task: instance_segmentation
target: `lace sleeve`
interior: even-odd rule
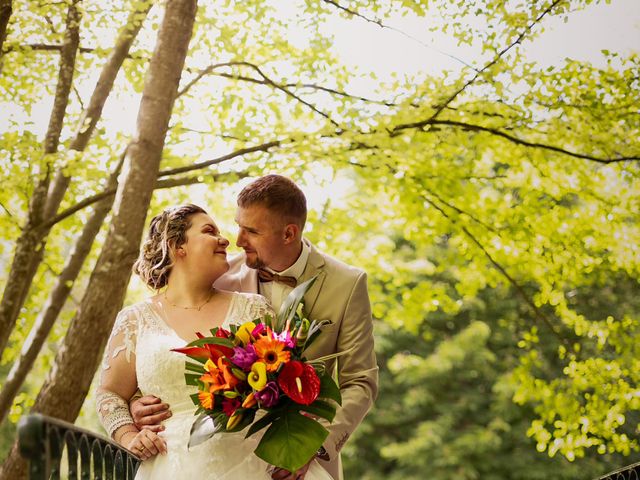
[[[230,324],[235,324],[239,325],[245,322],[252,321],[262,317],[268,313],[275,318],[275,313],[270,305],[262,295],[247,293],[234,292],[233,295],[235,296],[230,312],[226,321]]]
[[[135,349],[138,326],[138,314],[134,308],[130,307],[121,311],[117,317],[104,354],[100,375],[100,381],[96,397],[96,406],[99,418],[110,437],[113,437],[114,432],[120,427],[134,423],[129,411],[128,401],[137,389],[137,381],[135,367]]]
[[[268,314],[275,319],[276,314],[272,307],[268,302],[262,295],[252,294],[249,299],[247,303],[248,318],[252,319],[264,317],[267,313]]]

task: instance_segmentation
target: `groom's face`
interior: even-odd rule
[[[266,208],[260,205],[252,205],[245,207],[238,207],[235,220],[239,228],[236,244],[246,252],[246,264],[251,268],[267,267],[280,271],[289,266],[283,264],[282,256],[284,241],[284,222]]]

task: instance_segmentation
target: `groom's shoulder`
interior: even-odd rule
[[[321,251],[314,247],[315,253],[321,257],[324,262],[325,271],[330,274],[332,273],[346,277],[352,277],[357,278],[366,273],[363,269],[345,262],[333,256]]]

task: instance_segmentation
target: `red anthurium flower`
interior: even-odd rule
[[[316,399],[320,391],[320,380],[315,370],[312,366],[299,361],[290,361],[283,366],[278,379],[278,384],[284,393],[297,403],[307,405],[313,403]]]

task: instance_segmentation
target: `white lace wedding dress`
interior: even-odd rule
[[[151,394],[157,396],[170,405],[173,416],[163,422],[165,429],[161,434],[167,442],[167,455],[158,455],[141,463],[135,480],[186,479],[204,479],[211,480],[234,479],[270,480],[270,466],[252,452],[258,444],[260,433],[245,439],[245,432],[218,434],[200,445],[187,449],[195,408],[189,394],[196,393],[196,388],[185,384],[185,355],[171,351],[172,348],[184,347],[188,343],[164,322],[161,307],[151,301],[145,301],[124,309],[117,318],[105,358],[108,363],[108,356],[124,353],[129,357],[134,352],[138,385],[143,395]],[[228,312],[222,326],[227,328],[232,324],[239,324],[252,320],[270,310],[264,298],[255,294],[234,293]],[[306,476],[306,480],[331,480],[331,476],[314,460]],[[119,345],[111,341],[117,338],[121,340]]]

